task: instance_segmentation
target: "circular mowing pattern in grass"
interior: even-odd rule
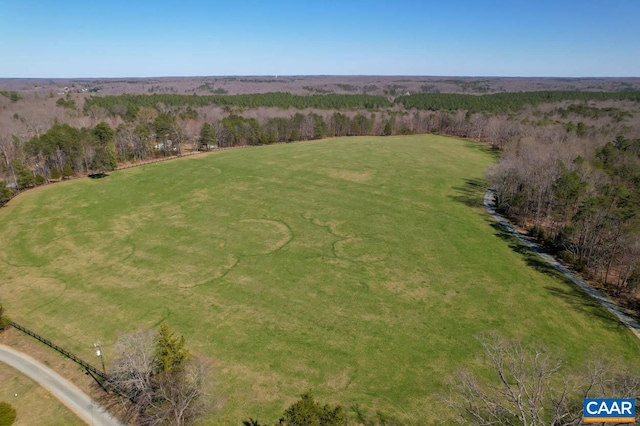
[[[483,350],[476,337],[489,333],[521,337],[525,343],[539,342],[575,367],[583,366],[594,353],[630,360],[640,357],[640,345],[628,331],[556,273],[538,267],[512,238],[503,233],[481,207],[486,185],[482,174],[493,158],[481,144],[426,134],[422,136],[347,138],[219,152],[197,158],[171,161],[114,172],[104,179],[80,179],[23,193],[0,211],[0,296],[13,319],[87,359],[94,359],[93,341],[102,341],[107,355],[121,332],[156,326],[163,320],[185,337],[192,352],[212,360],[219,405],[206,424],[238,424],[245,418],[274,419],[304,392],[311,390],[320,400],[392,414],[407,423],[438,423],[454,415],[443,407],[440,399],[457,373],[465,368],[486,375],[476,356]]]

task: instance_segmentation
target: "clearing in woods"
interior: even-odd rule
[[[218,424],[237,424],[248,416],[271,422],[304,391],[311,390],[320,400],[385,412],[407,421],[422,419],[431,422],[450,415],[439,401],[456,372],[465,367],[480,369],[475,359],[481,348],[474,336],[492,332],[539,342],[563,356],[570,365],[581,365],[596,352],[615,359],[638,359],[640,344],[606,312],[548,268],[539,264],[494,224],[482,208],[483,174],[493,158],[481,145],[453,138],[426,136],[346,138],[221,152],[114,172],[106,178],[69,181],[22,194],[0,210],[0,296],[12,318],[88,360],[94,359],[93,341],[101,340],[108,365],[110,350],[120,332],[155,326],[164,321],[184,336],[193,352],[212,358],[218,408],[209,419]]]

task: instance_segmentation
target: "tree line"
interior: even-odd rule
[[[636,102],[640,101],[640,92],[636,91],[620,92],[558,91],[537,91],[533,92],[510,92],[480,95],[435,93],[413,94],[399,97],[395,100],[395,104],[401,104],[407,109],[416,109],[438,111],[453,111],[462,110],[472,112],[481,112],[495,114],[517,112],[527,105],[535,106],[540,104],[564,101],[591,101],[628,100]]]
[[[0,171],[10,188],[0,187],[0,204],[9,197],[9,190],[20,190],[39,184],[79,174],[112,170],[118,163],[137,162],[160,156],[176,155],[186,150],[193,150],[318,139],[326,137],[375,135],[381,136],[430,133],[440,133],[488,142],[495,148],[500,149],[526,136],[564,140],[576,136],[586,137],[596,133],[596,129],[580,121],[577,125],[558,123],[536,124],[524,120],[520,122],[501,116],[460,111],[362,111],[358,112],[336,111],[302,113],[297,111],[288,117],[267,117],[260,120],[232,113],[217,121],[204,121],[194,109],[170,108],[163,104],[138,109],[135,121],[121,120],[117,126],[103,122],[88,128],[75,128],[67,124],[56,123],[46,132],[41,131],[26,141],[15,136],[0,138]]]
[[[327,110],[358,109],[376,109],[392,107],[392,103],[385,96],[328,94],[324,95],[295,95],[283,92],[233,95],[191,95],[169,94],[136,95],[128,94],[116,96],[91,97],[86,100],[84,106],[84,113],[89,115],[91,108],[99,107],[120,115],[129,120],[134,120],[140,108],[147,107],[154,107],[160,103],[172,107],[180,107],[184,106],[199,107],[213,105],[224,107],[234,107],[248,109],[262,107],[273,107],[285,109],[291,108],[300,110],[310,108]]]
[[[530,138],[519,141],[506,149],[500,161],[489,173],[490,182],[497,194],[497,207],[518,223],[527,227],[561,257],[586,274],[596,279],[608,293],[619,298],[631,308],[640,309],[635,292],[640,286],[640,139],[630,139],[620,136],[601,146],[585,145],[583,141],[577,140],[558,143]]]
[[[523,107],[563,101],[588,101],[627,100],[636,102],[640,101],[640,91],[606,92],[570,91],[535,91],[533,92],[509,92],[479,95],[465,94],[431,93],[409,94],[397,97],[393,101],[384,96],[360,94],[327,94],[295,95],[283,92],[233,95],[198,95],[164,94],[136,95],[128,94],[113,96],[92,96],[84,102],[84,113],[89,114],[92,108],[99,107],[130,121],[134,120],[140,108],[154,107],[160,103],[172,107],[201,107],[211,105],[230,108],[252,109],[262,107],[270,107],[288,109],[354,110],[358,109],[375,110],[397,106],[407,110],[415,109],[437,111],[464,111],[497,114],[520,111]]]
[[[56,123],[45,132],[26,141],[16,137],[0,139],[0,170],[5,178],[0,183],[0,206],[9,200],[13,190],[22,190],[49,182],[68,178],[78,174],[102,173],[115,169],[117,164],[142,161],[153,158],[180,154],[185,151],[208,150],[220,147],[230,147],[310,140],[338,136],[385,135],[423,133],[427,128],[398,115],[356,113],[352,116],[337,111],[328,116],[315,113],[302,114],[298,112],[289,117],[270,117],[261,121],[236,114],[231,114],[215,122],[204,122],[200,127],[198,121],[180,111],[159,112],[151,108],[145,108],[139,111],[135,122],[123,122],[114,129],[103,121],[90,128],[76,128],[64,123]],[[427,127],[434,132],[440,129],[439,125],[432,123]]]
[[[115,131],[104,121],[91,128],[75,128],[67,124],[61,124],[57,123],[46,132],[23,143],[17,138],[6,139],[0,142],[0,153],[4,162],[2,168],[6,179],[0,185],[0,205],[6,203],[15,190],[22,190],[45,183],[49,180],[58,180],[70,177],[82,172],[104,172],[115,168],[117,164],[114,142]]]
[[[393,110],[319,110],[307,113],[296,111],[289,116],[256,118],[230,112],[217,121],[203,120],[192,106],[169,106],[163,103],[137,108],[133,122],[118,117],[129,109],[121,104],[109,119],[111,124],[101,121],[92,127],[78,128],[56,122],[50,129],[26,140],[15,137],[0,137],[0,171],[5,179],[0,184],[0,206],[9,200],[14,191],[80,174],[103,173],[123,163],[138,162],[157,157],[176,155],[188,151],[308,140],[339,136],[390,135],[438,133],[484,141],[503,153],[489,180],[498,192],[499,207],[520,224],[530,227],[564,258],[602,282],[611,294],[623,298],[631,305],[638,304],[636,294],[640,273],[638,222],[638,189],[636,139],[616,136],[617,132],[629,133],[628,111],[618,108],[600,109],[582,102],[551,110],[565,118],[584,117],[585,122],[553,121],[549,115],[540,123],[525,119],[517,120],[511,115],[467,111]],[[531,102],[540,102],[568,97],[632,99],[638,92],[537,92],[480,96],[435,94],[433,99],[465,99],[480,103],[508,99]],[[168,95],[94,98],[111,100],[136,99],[150,104],[159,100],[202,99],[197,96]],[[612,121],[605,125],[598,121],[602,114]]]

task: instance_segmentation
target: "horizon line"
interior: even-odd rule
[[[146,79],[195,78],[264,78],[266,77],[275,79],[296,77],[309,78],[352,77],[376,77],[395,78],[399,77],[422,78],[471,78],[494,79],[640,79],[640,76],[515,76],[483,75],[431,75],[409,74],[235,74],[237,75],[178,75],[134,76],[100,77],[49,77],[45,76],[33,77],[0,77],[0,80],[40,80],[44,79],[51,80],[102,80],[125,79]]]

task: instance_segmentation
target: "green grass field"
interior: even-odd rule
[[[115,172],[105,179],[79,179],[24,193],[0,210],[0,296],[13,319],[97,364],[92,342],[102,340],[108,364],[109,350],[120,332],[155,326],[164,321],[186,337],[192,351],[212,358],[219,407],[210,421],[233,425],[250,416],[271,422],[304,391],[312,390],[319,400],[386,412],[403,419],[432,421],[447,413],[438,400],[455,373],[463,367],[476,368],[480,345],[474,337],[493,332],[544,344],[577,366],[597,352],[629,360],[640,356],[640,344],[611,317],[527,253],[496,227],[480,205],[485,188],[483,172],[494,159],[482,146],[462,140],[428,136],[347,138],[222,152]]]

